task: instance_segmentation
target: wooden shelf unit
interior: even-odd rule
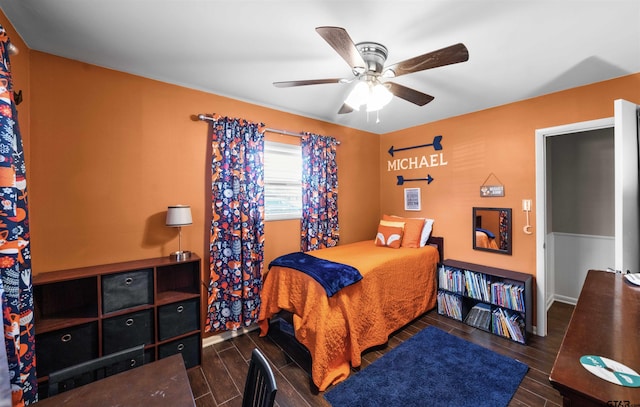
[[[532,276],[528,274],[449,259],[440,264],[438,270],[438,313],[458,320],[480,329],[484,330],[526,345],[529,336],[532,332]]]
[[[44,273],[34,276],[33,281],[38,370],[38,378],[41,397],[46,394],[46,383],[50,372],[114,352],[120,349],[145,343],[145,364],[181,352],[187,369],[200,364],[202,353],[202,340],[201,259],[193,253],[188,260],[178,261],[165,257],[78,268]]]

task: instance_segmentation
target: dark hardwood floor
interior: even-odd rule
[[[269,360],[275,373],[278,387],[275,404],[281,407],[290,406],[329,406],[321,394],[311,390],[309,375],[294,360],[295,356],[289,354],[268,337],[260,338],[257,330],[224,342],[205,348],[201,367],[189,370],[189,377],[197,406],[228,407],[241,406],[241,396],[252,348],[259,347]],[[370,350],[363,354],[362,369],[390,350],[428,325],[433,325],[454,335],[525,363],[529,366],[529,370],[509,406],[562,406],[561,396],[549,383],[548,378],[573,310],[573,306],[555,302],[548,313],[548,337],[532,336],[528,345],[522,345],[473,328],[438,314],[434,310],[425,314],[391,336],[386,346]]]

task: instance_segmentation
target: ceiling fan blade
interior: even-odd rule
[[[347,104],[343,104],[338,112],[338,114],[345,114],[353,112],[353,108],[352,108],[348,105]]]
[[[410,88],[391,82],[386,82],[385,85],[389,85],[389,89],[391,93],[398,97],[415,104],[419,106],[423,106],[428,103],[432,101],[434,97]]]
[[[345,29],[340,27],[322,26],[324,27],[317,27],[316,30],[321,37],[346,61],[353,70],[357,69],[366,70],[367,65],[360,54],[351,38]]]
[[[394,77],[433,68],[467,61],[469,57],[468,51],[464,44],[460,43],[431,52],[397,63],[385,68],[385,72],[390,71],[394,74],[390,77]]]
[[[340,83],[345,79],[337,78],[330,79],[305,80],[273,82],[273,85],[280,88],[311,85],[323,84]]]

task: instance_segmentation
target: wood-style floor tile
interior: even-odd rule
[[[265,354],[275,372],[278,389],[275,403],[279,407],[331,407],[312,383],[309,376],[309,362],[305,351],[282,345],[278,338],[260,337],[257,330],[224,342],[204,348],[201,368],[189,370],[189,376],[197,407],[240,407],[247,369],[252,350],[257,347]],[[563,405],[561,396],[549,383],[548,377],[572,314],[574,306],[555,302],[548,312],[548,337],[531,336],[529,345],[523,345],[471,327],[431,311],[418,318],[402,329],[391,335],[387,344],[365,351],[362,356],[362,369],[427,326],[432,325],[461,338],[527,364],[530,368],[509,406],[554,407]]]

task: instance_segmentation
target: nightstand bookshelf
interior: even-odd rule
[[[532,276],[528,274],[470,263],[447,259],[438,268],[438,298],[437,305],[438,313],[452,318],[485,331],[525,344],[532,329]]]

